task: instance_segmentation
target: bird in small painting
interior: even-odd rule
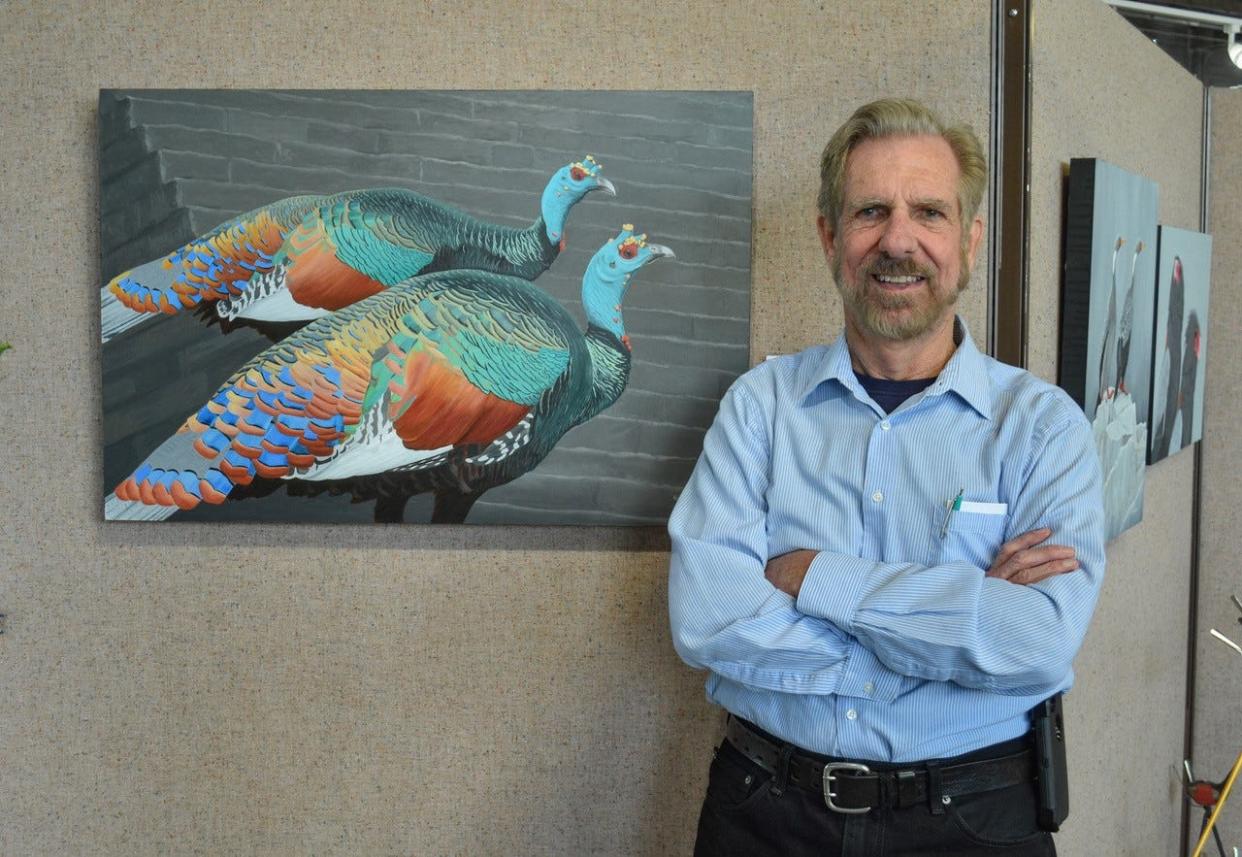
[[[1185,295],[1185,282],[1184,267],[1180,257],[1174,256],[1169,286],[1169,293],[1165,326],[1165,340],[1159,362],[1160,376],[1152,387],[1155,398],[1153,407],[1154,423],[1152,448],[1154,460],[1161,460],[1169,455],[1174,417],[1179,407],[1179,398],[1182,370],[1182,336]]]
[[[583,276],[581,296],[588,324],[584,333],[566,309],[544,291],[519,277],[477,270],[445,271],[414,277],[313,322],[248,362],[105,500],[105,518],[162,520],[180,509],[268,493],[283,484],[301,486],[297,493],[350,492],[357,499],[377,499],[377,520],[401,520],[408,497],[427,491],[436,495],[432,522],[463,522],[474,502],[486,491],[534,469],[567,431],[609,407],[626,388],[631,364],[631,344],[624,327],[621,306],[633,273],[654,259],[674,256],[669,248],[649,242],[628,225],[593,256]]]
[[[1114,246],[1111,263],[1111,279],[1105,324],[1101,346],[1097,403],[1111,399],[1120,392],[1129,392],[1125,380],[1129,365],[1129,353],[1133,330],[1136,271],[1139,257],[1145,248],[1142,240],[1137,243],[1132,259],[1129,287],[1122,302],[1120,317],[1118,313],[1117,259],[1127,240],[1119,235]]]
[[[1113,393],[1110,383],[1116,374],[1117,359],[1116,344],[1117,308],[1117,289],[1116,274],[1117,258],[1126,240],[1120,236],[1116,239],[1111,261],[1111,277],[1107,310],[1100,357],[1097,401],[1102,402],[1112,397]]]
[[[1195,405],[1198,368],[1202,345],[1200,324],[1197,312],[1191,310],[1187,316],[1184,349],[1182,358],[1180,387],[1178,399],[1178,413],[1174,425],[1180,420],[1180,448],[1188,448],[1194,441],[1195,427]]]
[[[1129,357],[1132,338],[1136,295],[1135,280],[1139,257],[1144,249],[1143,241],[1138,241],[1132,258],[1131,273],[1128,288],[1119,321],[1117,345],[1117,374],[1115,387],[1117,391],[1129,393],[1126,381],[1126,377],[1129,366]]]
[[[541,198],[540,216],[526,229],[489,224],[432,198],[401,188],[364,189],[323,196],[300,196],[284,199],[236,217],[166,256],[120,274],[101,290],[101,333],[103,342],[149,319],[213,304],[221,322],[286,325],[305,324],[417,275],[452,269],[477,269],[533,280],[549,267],[566,245],[566,219],[573,206],[593,190],[615,195],[615,186],[600,174],[601,166],[591,155],[561,168],[548,181]]]

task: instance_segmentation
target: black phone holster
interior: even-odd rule
[[[1068,815],[1069,803],[1064,716],[1062,694],[1058,693],[1042,702],[1030,711],[1035,740],[1036,764],[1036,785],[1038,797],[1038,822],[1041,829],[1055,833]]]

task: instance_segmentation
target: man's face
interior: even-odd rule
[[[939,136],[909,136],[865,140],[852,150],[846,163],[841,220],[835,227],[821,215],[818,222],[821,241],[843,299],[847,318],[862,335],[906,342],[938,329],[951,318],[958,293],[966,287],[982,233],[982,220],[976,217],[966,230],[962,224],[957,191],[960,170],[950,145]]]

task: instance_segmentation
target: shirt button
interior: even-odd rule
[[[857,719],[858,715],[856,709],[849,709],[846,713],[847,718],[852,721]]]
[[[880,423],[880,428],[884,431],[888,431],[891,429],[891,425],[888,421],[884,421]]]
[[[866,682],[863,688],[864,692],[869,695],[874,692],[875,687],[873,682]]]
[[[877,490],[872,494],[872,498],[875,503],[881,503],[884,498],[883,492]]]

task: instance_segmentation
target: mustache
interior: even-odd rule
[[[909,258],[896,258],[888,256],[882,256],[863,267],[861,273],[865,276],[913,276],[925,278],[930,281],[934,277],[935,272]]]

